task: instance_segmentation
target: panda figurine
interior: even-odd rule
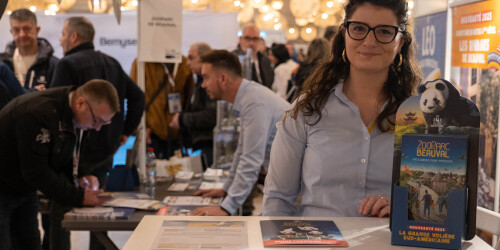
[[[420,108],[423,113],[426,122],[427,128],[429,134],[442,134],[445,128],[452,126],[461,127],[472,126],[474,127],[479,125],[479,112],[473,102],[466,98],[461,97],[457,89],[449,82],[443,79],[438,79],[426,83],[418,87],[418,92],[420,96]]]

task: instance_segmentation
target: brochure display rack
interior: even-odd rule
[[[391,227],[392,233],[391,244],[400,245],[452,249],[461,249],[462,240],[471,240],[475,234],[479,128],[479,111],[472,101],[461,96],[452,84],[441,78],[419,86],[418,91],[419,95],[411,98],[402,103],[396,115],[393,170],[393,189],[391,203]]]
[[[232,109],[232,104],[224,101],[217,101],[217,121],[216,126],[214,129],[213,152],[213,156],[214,162],[212,168],[227,168],[231,165],[233,158],[235,152],[238,144],[239,130],[239,121],[238,114]]]

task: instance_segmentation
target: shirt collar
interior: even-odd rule
[[[235,100],[233,104],[233,109],[239,111],[241,110],[242,104],[242,100],[243,96],[246,91],[247,88],[250,83],[250,81],[246,79],[242,79],[242,81],[239,87],[236,95]]]
[[[333,93],[334,91],[335,96],[345,103],[348,102],[349,102],[343,91],[343,89],[344,79],[340,79],[338,83],[334,88]]]

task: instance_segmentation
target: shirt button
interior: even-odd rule
[[[364,158],[360,160],[362,161],[360,162],[365,163],[366,161],[366,159]]]
[[[364,183],[364,180],[360,180],[359,183],[361,185],[365,184]]]
[[[366,141],[368,141],[370,137],[369,136],[365,136],[364,139]]]

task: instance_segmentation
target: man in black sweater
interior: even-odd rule
[[[99,184],[96,176],[86,175],[78,175],[78,162],[73,161],[74,150],[79,143],[76,130],[101,129],[102,125],[110,121],[119,110],[119,103],[117,93],[113,86],[108,82],[103,80],[93,80],[79,87],[64,87],[26,94],[11,101],[0,112],[0,171],[0,249],[40,249],[40,236],[37,217],[38,209],[38,197],[35,190],[39,190],[55,201],[66,206],[101,205],[105,201],[97,197],[103,190],[96,190]]]
[[[202,154],[206,157],[207,166],[204,165],[205,168],[210,167],[213,161],[213,130],[216,124],[216,101],[210,99],[205,91],[201,86],[203,79],[201,75],[201,66],[200,57],[212,50],[209,45],[203,42],[192,44],[189,50],[187,61],[192,73],[196,75],[196,81],[192,90],[189,94],[183,112],[175,114],[172,119],[169,126],[175,129],[180,129],[181,137],[181,143],[184,147],[191,148],[195,150],[202,150]]]
[[[123,70],[117,60],[101,52],[94,50],[93,40],[95,32],[92,24],[86,17],[70,17],[65,22],[60,39],[60,43],[63,49],[64,56],[57,64],[50,87],[69,85],[78,86],[91,79],[104,79],[112,83],[117,90],[122,111],[115,115],[110,125],[105,127],[100,131],[90,131],[84,137],[81,152],[81,174],[92,174],[98,177],[101,185],[105,185],[107,173],[112,167],[114,153],[120,145],[124,144],[139,124],[144,108],[144,94]],[[69,249],[69,232],[59,227],[63,214],[68,208],[62,208],[52,214],[51,224],[51,248],[53,248],[52,241],[62,245],[57,249]],[[127,98],[127,107],[123,106]],[[57,208],[58,204],[52,206]],[[52,236],[53,231],[57,232]]]

